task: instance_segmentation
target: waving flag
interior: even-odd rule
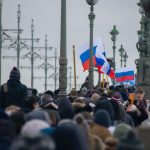
[[[97,50],[100,52],[106,57],[105,46],[103,41],[101,37],[98,37],[94,39],[94,44],[92,45],[97,45]]]
[[[86,44],[83,46],[78,51],[78,53],[81,60],[84,71],[88,70],[89,69],[90,61],[90,49],[88,44]],[[96,59],[95,54],[96,56],[96,51],[97,51],[105,56],[106,52],[105,54],[105,50],[104,45],[102,40],[99,36],[98,38],[94,39],[93,44],[93,65],[96,66]]]
[[[90,61],[90,51],[89,44],[84,44],[78,51],[79,56],[81,60],[84,71],[85,71],[89,69]],[[96,51],[97,47],[99,50],[102,49],[101,39],[100,38],[96,38],[95,40],[94,38],[93,45],[93,63],[94,67],[96,65],[95,56]],[[105,52],[103,51],[102,51],[103,53]]]
[[[111,69],[109,64],[106,58],[105,46],[103,41],[101,37],[99,37],[95,39],[95,43],[97,44],[96,55],[96,66],[98,69],[99,73],[103,73],[106,74],[111,78],[115,78],[115,74],[113,70]]]
[[[123,68],[117,69],[116,72],[115,77],[116,75],[116,81],[119,82],[127,81],[134,80],[134,72],[133,68],[125,67]]]
[[[88,70],[89,69],[90,61],[90,50],[86,44],[85,46],[82,47],[84,48],[82,48],[78,51],[82,64],[84,71]],[[96,64],[95,60],[95,56],[96,48],[98,46],[94,46],[93,49],[93,65],[95,65]]]
[[[98,69],[99,72],[102,73],[107,74],[110,78],[114,78],[115,76],[114,72],[111,68],[108,62],[107,63],[107,59],[105,57],[100,51],[96,50],[95,58],[96,60],[96,65]]]

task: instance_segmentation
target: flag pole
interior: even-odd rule
[[[101,87],[101,73],[98,72],[99,78],[99,87]]]
[[[76,90],[76,65],[75,52],[75,45],[73,45],[73,56],[74,68],[74,84]]]
[[[108,84],[107,85],[107,89],[109,89],[109,85],[108,76],[106,74],[106,80]]]
[[[102,74],[102,87],[104,90],[104,74]]]

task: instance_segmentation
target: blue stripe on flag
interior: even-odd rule
[[[90,49],[87,50],[83,53],[80,55],[80,58],[82,62],[82,64],[89,59],[90,59]],[[94,46],[93,49],[93,56],[95,56],[97,46]]]
[[[100,58],[97,58],[96,56],[96,65],[99,66],[103,66],[104,62],[105,63],[104,59]]]
[[[129,71],[127,72],[120,72],[115,74],[116,77],[128,76],[132,76],[133,75],[134,77],[134,71]]]

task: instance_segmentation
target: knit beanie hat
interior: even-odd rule
[[[134,132],[132,131],[130,131],[126,136],[120,139],[117,146],[117,150],[144,150],[144,146],[143,142],[139,139],[138,138]]]
[[[58,111],[61,119],[72,119],[74,115],[74,111],[73,107],[71,103],[67,98],[64,98],[60,100],[58,104]]]
[[[94,122],[107,128],[111,126],[111,119],[109,114],[106,110],[100,109],[102,110],[99,110],[95,113],[94,118]]]
[[[10,73],[10,74],[9,78],[12,80],[20,80],[20,71],[16,68],[18,67],[13,67]]]
[[[86,137],[88,136],[89,128],[89,126],[83,115],[80,113],[79,113],[76,115],[75,116],[73,119],[78,126],[84,133]]]
[[[42,120],[34,119],[31,120],[25,123],[21,130],[21,135],[26,136],[33,137],[41,132],[42,129],[49,128],[50,126],[48,123]]]
[[[16,138],[15,139],[12,144],[10,149],[13,150],[55,150],[55,144],[53,140],[50,136],[46,136],[43,134],[40,134],[36,135],[32,137],[27,135],[25,136],[23,135],[19,136]]]
[[[45,110],[35,110],[37,111],[32,111],[25,115],[25,117],[24,117],[26,122],[31,120],[36,119],[42,120],[48,123],[52,122],[51,121],[48,114]]]
[[[125,134],[127,134],[134,129],[130,128],[132,127],[130,126],[129,125],[124,123],[121,123],[117,125],[114,131],[113,136],[118,139],[122,138]]]

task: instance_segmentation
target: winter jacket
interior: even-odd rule
[[[12,105],[14,105],[20,107],[24,107],[24,102],[27,97],[27,87],[24,85],[19,81],[11,80],[10,79],[6,82],[8,83],[6,83],[1,86],[0,93],[0,107],[4,109],[9,106]]]

